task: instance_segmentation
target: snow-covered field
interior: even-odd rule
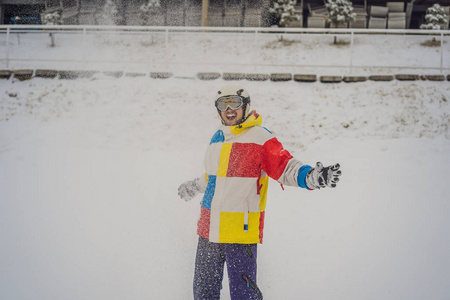
[[[450,35],[443,35],[443,47],[431,47],[423,46],[435,38],[440,41],[440,35],[416,34],[410,35],[388,34],[355,34],[352,42],[350,33],[344,31],[340,34],[294,33],[283,34],[279,32],[263,33],[247,32],[243,33],[229,32],[192,32],[174,31],[176,27],[169,31],[128,32],[124,31],[82,31],[58,32],[54,33],[55,47],[50,47],[50,34],[39,31],[12,33],[8,36],[0,33],[0,59],[10,59],[7,68],[13,69],[30,68],[50,68],[76,70],[110,70],[150,72],[161,71],[169,71],[181,76],[191,76],[200,71],[227,72],[287,72],[304,74],[331,75],[360,74],[364,75],[417,72],[421,74],[434,74],[442,68],[450,69]],[[339,44],[332,45],[335,35]]]
[[[196,243],[196,224],[200,209],[200,196],[187,203],[177,197],[178,184],[202,174],[204,150],[219,124],[213,104],[214,91],[227,82],[222,80],[126,78],[114,79],[98,74],[93,79],[57,80],[35,78],[29,81],[0,80],[0,299],[11,300],[62,299],[86,300],[163,299],[191,299],[193,271]],[[358,300],[362,299],[385,300],[442,300],[450,298],[450,217],[450,132],[450,83],[430,81],[340,84],[241,81],[251,93],[252,107],[263,116],[263,124],[278,135],[279,139],[295,157],[310,165],[320,160],[325,164],[340,162],[343,172],[342,180],[336,189],[309,191],[288,187],[284,190],[273,180],[269,191],[264,242],[258,249],[258,281],[266,299]],[[229,299],[226,279],[222,299]]]

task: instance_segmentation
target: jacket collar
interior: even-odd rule
[[[239,125],[229,126],[221,125],[221,130],[223,131],[225,136],[239,135],[240,134],[244,132],[249,128],[256,126],[261,126],[262,124],[262,117],[254,111],[252,111],[245,121]]]

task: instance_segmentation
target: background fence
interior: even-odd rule
[[[393,70],[426,70],[432,72],[446,72],[450,70],[450,31],[409,30],[340,29],[274,28],[166,27],[114,26],[17,26],[1,25],[0,30],[0,63],[7,69],[34,68],[60,68],[79,70],[93,69],[100,70],[160,71],[181,72],[190,70],[201,71],[233,72],[250,71],[313,71],[318,69],[324,72],[334,72],[337,68],[349,73],[368,72],[389,72]]]

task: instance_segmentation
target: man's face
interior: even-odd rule
[[[240,108],[236,110],[232,110],[232,109],[228,107],[226,111],[221,111],[220,113],[221,117],[224,122],[226,126],[233,126],[239,124],[243,118],[243,107],[240,107]]]

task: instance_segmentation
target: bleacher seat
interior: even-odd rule
[[[406,27],[406,12],[404,12],[405,6],[404,2],[387,2],[388,12],[388,29],[405,29]]]
[[[326,28],[329,13],[327,7],[325,6],[311,7],[311,3],[308,3],[309,17],[308,15],[307,23],[307,27],[310,28]]]
[[[449,29],[450,12],[450,6],[443,6],[444,11],[447,16],[446,21],[446,25],[445,23],[442,27],[442,29],[447,30]]]
[[[242,13],[240,10],[231,9],[227,9],[226,14],[225,12],[224,26],[227,27],[240,27],[241,23]]]
[[[404,12],[389,12],[388,17],[388,29],[405,29],[406,27],[406,13]]]
[[[389,7],[377,6],[371,6],[370,11],[370,15],[369,19],[368,28],[375,29],[385,29],[387,24],[388,8]]]
[[[261,14],[248,14],[245,16],[244,25],[246,27],[260,27],[262,19]]]
[[[386,6],[388,7],[388,11],[391,12],[404,12],[404,8],[405,8],[404,2],[387,2]]]
[[[350,23],[350,27],[353,28],[366,28],[367,26],[367,13],[366,8],[362,5],[354,5],[354,12],[356,15],[355,19],[354,21]]]

